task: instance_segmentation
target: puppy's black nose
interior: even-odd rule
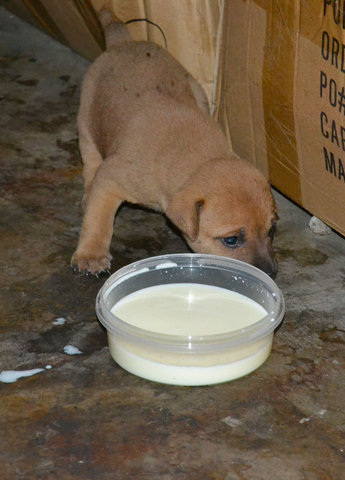
[[[278,272],[278,268],[277,267],[274,271],[268,272],[267,273],[272,279],[276,279],[275,278]]]
[[[255,266],[263,271],[267,274],[273,279],[276,277],[278,270],[278,266],[276,261],[274,257],[270,257],[270,258],[261,259],[255,262],[254,266]]]

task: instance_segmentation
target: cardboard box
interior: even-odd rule
[[[90,59],[96,58],[104,46],[102,33],[93,10],[99,10],[106,2],[123,22],[135,18],[146,18],[158,24],[164,31],[168,49],[204,87],[209,98],[213,114],[224,130],[230,145],[236,153],[249,160],[268,176],[273,186],[310,212],[344,235],[345,229],[345,0],[188,0],[127,0],[27,0],[24,7],[20,0],[0,1],[23,16],[25,9],[33,21],[54,36]],[[129,25],[132,36],[136,39],[149,39],[164,46],[163,37],[159,29],[143,22]]]
[[[300,1],[231,0],[225,3],[221,62],[216,80],[218,84],[218,97],[216,115],[236,152],[251,161],[267,174],[271,182],[276,188],[342,234],[345,233],[345,2],[340,0]]]

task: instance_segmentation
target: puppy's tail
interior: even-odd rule
[[[132,40],[131,39],[126,26],[123,22],[112,13],[112,11],[105,7],[101,9],[98,13],[98,17],[104,32],[106,45],[107,50],[112,47],[117,46],[124,42]]]

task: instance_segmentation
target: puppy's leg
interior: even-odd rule
[[[79,147],[82,158],[83,164],[84,195],[82,200],[82,204],[83,208],[85,208],[90,189],[96,173],[98,168],[103,162],[103,160],[96,146],[90,136],[84,134],[80,132],[79,137]]]
[[[107,165],[104,163],[98,168],[88,193],[88,197],[81,231],[77,249],[72,258],[71,264],[73,268],[85,273],[89,272],[93,274],[97,274],[110,268],[111,256],[109,250],[113,229],[114,218],[117,211],[123,200],[120,196],[116,183],[109,177]]]

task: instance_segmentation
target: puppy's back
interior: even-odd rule
[[[196,108],[196,102],[191,85],[191,77],[179,63],[166,51],[157,45],[150,42],[134,42],[130,41],[112,47],[98,58],[90,68],[85,77],[82,89],[81,104],[79,114],[79,127],[86,129],[91,134],[103,157],[109,153],[109,149],[126,126],[133,116],[147,107],[149,103],[144,99],[148,96],[158,96],[162,100],[165,96],[182,104]],[[151,109],[155,109],[155,105],[152,101]]]

